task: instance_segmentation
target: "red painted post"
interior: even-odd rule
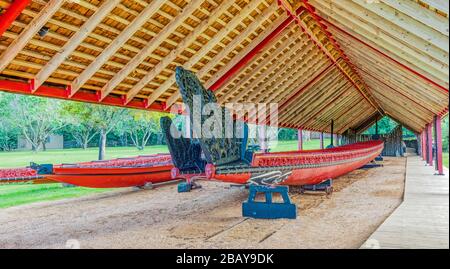
[[[297,136],[298,134],[298,150],[303,150],[303,134],[302,136],[303,132],[302,129],[298,129]]]
[[[441,117],[439,116],[435,116],[434,119],[434,128],[435,136],[436,156],[436,170],[439,172],[435,175],[444,175],[443,171],[442,154],[442,136],[441,121]]]
[[[422,157],[423,161],[426,161],[426,129],[422,131],[421,135],[422,139],[421,144],[422,142]]]
[[[433,147],[432,130],[432,124],[430,123],[428,124],[427,125],[427,164],[431,166],[433,165]]]
[[[0,17],[0,38],[4,33],[16,19],[30,2],[32,1],[30,0],[16,0],[11,3],[11,4],[7,9]]]
[[[324,134],[322,131],[320,134],[320,149],[324,149]]]

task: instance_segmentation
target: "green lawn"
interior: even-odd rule
[[[4,152],[0,152],[0,168],[23,167],[27,166],[31,162],[35,162],[40,164],[47,163],[59,164],[60,163],[69,163],[89,161],[96,160],[98,157],[98,148],[90,148],[86,150],[78,149],[50,150],[35,153],[28,151]],[[128,157],[140,155],[145,155],[159,153],[164,153],[168,152],[167,146],[150,146],[140,151],[133,147],[127,147],[107,148],[106,153],[106,159],[109,159],[121,157]]]
[[[443,153],[443,165],[448,168],[449,168],[449,153],[447,152],[448,153]]]
[[[40,185],[24,184],[12,184],[8,185],[0,185],[0,208],[5,208],[25,204],[37,202],[56,200],[67,198],[79,197],[87,194],[103,192],[110,190],[111,189],[94,189],[79,187],[63,187],[62,184],[44,184]]]

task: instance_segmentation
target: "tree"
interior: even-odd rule
[[[45,143],[49,136],[66,125],[66,121],[61,114],[61,110],[60,101],[58,100],[29,96],[14,95],[11,100],[8,107],[14,117],[10,117],[12,121],[12,126],[16,127],[24,137],[32,146],[33,151],[38,151],[42,146],[45,151]]]
[[[65,102],[63,106],[63,112],[70,121],[72,123],[68,126],[67,130],[72,136],[75,140],[83,149],[87,149],[88,145],[96,135],[99,131],[96,127],[96,123],[93,116],[94,106],[90,104],[75,102]]]
[[[157,134],[160,139],[162,135],[159,121],[161,117],[166,114],[156,112],[140,111],[134,110],[136,111],[130,111],[128,118],[124,127],[125,131],[129,134],[131,140],[138,150],[143,150],[152,136],[153,135]],[[162,141],[158,141],[159,144]]]
[[[13,124],[11,112],[9,109],[1,109],[0,112],[0,150],[5,151],[9,151],[15,148],[17,143],[17,138],[20,133],[19,131]],[[3,93],[0,93],[0,107],[4,108],[8,108],[8,105],[11,100],[12,95]]]
[[[107,135],[122,121],[123,121],[126,116],[128,111],[125,109],[116,107],[100,105],[92,105],[91,119],[94,124],[95,128],[99,131],[99,155],[98,159],[103,160],[105,156]]]

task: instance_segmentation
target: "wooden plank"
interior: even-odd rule
[[[434,167],[424,165],[424,162],[417,156],[407,156],[407,162],[404,199],[402,203],[378,228],[361,247],[362,249],[379,248],[392,248],[407,249],[436,248],[449,249],[449,176],[448,169],[444,169],[445,176],[434,176]]]

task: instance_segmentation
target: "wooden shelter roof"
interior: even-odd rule
[[[359,129],[373,119],[387,115],[414,131],[418,132],[437,115],[442,115],[448,112],[449,40],[448,2],[436,0],[392,0],[378,1],[356,0],[190,0],[32,0],[0,35],[0,90],[151,110],[166,110],[181,101],[175,82],[174,71],[176,66],[181,65],[196,72],[206,86],[216,91],[220,103],[233,102],[278,103],[280,111],[279,121],[281,126],[327,132],[332,119],[335,123],[335,130],[340,134],[349,129]],[[0,20],[17,1],[0,0]]]

